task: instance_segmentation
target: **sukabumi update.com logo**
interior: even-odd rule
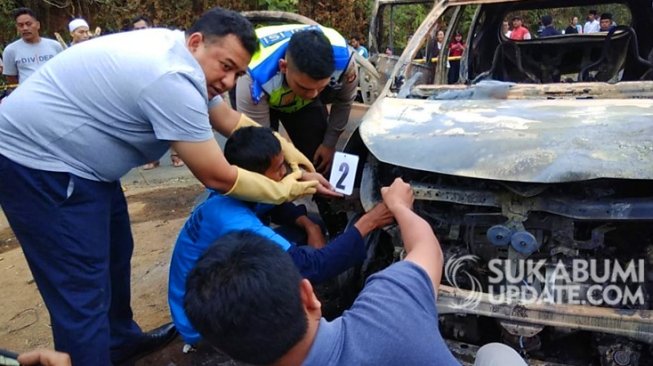
[[[621,262],[611,259],[574,259],[565,261],[549,262],[542,260],[523,259],[517,260],[492,259],[488,263],[488,289],[489,301],[494,304],[515,302],[522,303],[610,306],[624,307],[646,305],[646,297],[643,289],[645,281],[645,263],[644,259]]]
[[[633,307],[646,305],[646,297],[644,289],[646,271],[644,259],[621,262],[615,260],[577,259],[553,262],[545,260],[519,259],[490,259],[485,266],[477,255],[453,256],[446,261],[444,271],[445,278],[454,288],[467,291],[463,301],[453,306],[462,309],[475,309],[486,294],[490,304],[555,304]],[[473,273],[486,273],[488,277],[482,277],[488,285],[485,292],[478,276]]]

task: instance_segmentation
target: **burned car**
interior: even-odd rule
[[[376,0],[369,40],[377,75],[361,71],[361,90],[371,107],[340,148],[361,158],[356,180],[359,194],[354,199],[366,210],[381,200],[380,188],[400,176],[415,188],[415,211],[430,222],[445,252],[446,269],[438,299],[441,331],[460,360],[469,361],[478,345],[493,341],[505,342],[520,350],[532,364],[569,364],[636,365],[651,364],[653,357],[653,314],[651,300],[653,273],[653,83],[653,10],[651,1],[629,0],[614,2],[575,0],[448,0],[442,1]],[[605,31],[538,36],[537,25],[530,25],[531,39],[510,39],[503,25],[519,15],[574,14],[582,18],[592,9],[608,9],[621,17]],[[401,238],[393,227],[372,244],[374,266],[363,268],[368,273],[401,258]],[[402,45],[392,35],[401,6],[425,13],[422,22]],[[454,61],[449,49],[456,31],[464,30],[466,48]],[[452,85],[447,83],[452,61],[460,62]],[[439,30],[444,34],[436,54],[432,45]],[[567,26],[568,17],[558,20],[558,28]],[[580,292],[554,291],[562,287]],[[523,297],[527,291],[538,296]]]

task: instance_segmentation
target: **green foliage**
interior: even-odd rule
[[[297,12],[298,0],[263,0],[267,5],[267,10],[271,10],[291,12]]]
[[[406,45],[413,33],[423,21],[430,10],[432,4],[412,4],[384,8],[383,15],[385,23],[382,30],[383,34],[381,44],[381,49],[391,45],[397,55]]]

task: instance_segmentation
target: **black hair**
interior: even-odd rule
[[[552,24],[553,20],[552,16],[547,14],[548,15],[543,15],[541,18],[542,25],[544,26],[548,26]]]
[[[362,36],[359,34],[355,34],[350,38],[354,39],[359,42],[362,40]]]
[[[143,15],[140,15],[132,19],[131,24],[133,28],[133,26],[134,24],[140,21],[144,21],[147,25],[149,28],[152,24],[149,18]]]
[[[608,19],[612,20],[613,18],[613,17],[612,13],[602,13],[600,17],[602,19]]]
[[[297,69],[315,80],[319,80],[327,78],[331,76],[335,69],[333,49],[328,38],[320,31],[313,29],[298,32],[292,35],[288,45],[287,54],[290,58]]]
[[[512,16],[514,17],[510,20],[513,21],[518,20],[523,21],[521,16]]]
[[[21,8],[17,8],[12,11],[12,15],[15,21],[19,16],[24,15],[28,15],[32,17],[36,20],[38,21],[38,17],[36,15],[30,8],[24,7],[19,7]]]
[[[197,32],[202,33],[207,40],[216,37],[220,38],[232,34],[236,36],[249,54],[252,55],[259,49],[258,39],[251,23],[243,16],[236,12],[218,7],[215,7],[205,12],[185,33],[189,35]]]
[[[271,129],[263,127],[252,127],[242,127],[233,133],[226,142],[224,149],[224,153],[225,157],[229,163],[250,171],[256,172],[262,174],[270,167],[273,158],[281,153],[281,146],[279,141],[274,135]]]
[[[279,359],[305,336],[307,329],[307,319],[300,296],[300,283],[302,279],[290,256],[271,240],[247,231],[240,231],[223,236],[207,249],[188,276],[184,303],[185,311],[190,321],[206,341],[236,360],[253,364],[269,364]]]
[[[597,10],[591,9],[593,10],[589,10],[588,14],[591,14],[595,16],[597,15]]]

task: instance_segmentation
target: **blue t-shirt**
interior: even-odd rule
[[[189,344],[196,344],[202,338],[191,324],[185,313],[183,306],[186,278],[205,250],[219,238],[231,232],[246,230],[271,240],[288,252],[302,276],[315,283],[319,283],[335,276],[354,265],[360,265],[365,257],[365,247],[362,237],[356,228],[352,226],[324,247],[317,250],[307,246],[295,246],[260,221],[257,215],[275,208],[275,206],[243,202],[210,190],[209,196],[204,202],[197,206],[181,230],[173,251],[170,268],[168,301],[173,321],[185,342]],[[296,217],[297,211],[286,209],[285,216]]]
[[[198,260],[208,247],[219,238],[233,231],[248,230],[273,241],[286,251],[292,245],[269,227],[264,225],[257,217],[253,209],[253,204],[238,200],[212,191],[208,199],[197,207],[186,222],[179,235],[175,244],[170,265],[168,301],[173,321],[186,343],[195,345],[201,338],[198,332],[194,329],[186,315],[183,306],[185,291],[186,278]]]
[[[409,261],[401,261],[370,277],[352,307],[340,317],[331,322],[321,319],[317,334],[310,351],[303,364],[304,366],[353,365],[393,366],[398,365],[459,365],[447,347],[438,329],[438,318],[434,292],[430,279],[424,270]]]
[[[367,49],[367,48],[362,45],[359,45],[359,47],[355,49],[358,54],[363,57],[367,59],[368,57],[369,59],[369,53]]]

